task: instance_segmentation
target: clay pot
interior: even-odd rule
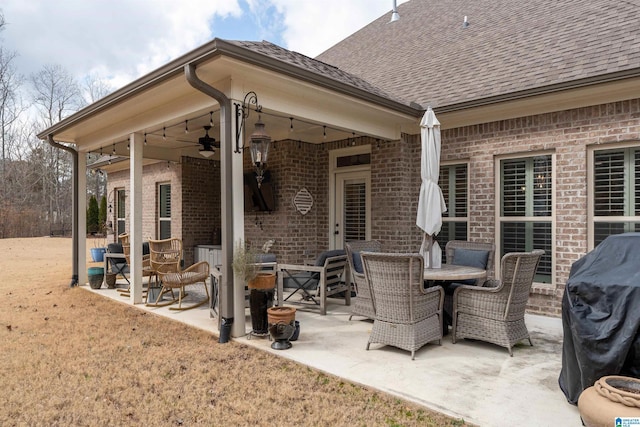
[[[640,418],[640,379],[622,376],[604,376],[595,382],[594,386],[589,387],[582,392],[578,400],[578,405],[583,423],[587,427],[602,427],[615,425],[615,419],[629,417]]]
[[[295,308],[282,306],[283,307],[277,306],[279,307],[271,307],[267,309],[268,319],[268,324],[275,324],[279,323],[290,324],[295,320]]]
[[[249,289],[274,289],[275,287],[276,276],[275,273],[260,273],[252,280],[248,281],[247,285]]]

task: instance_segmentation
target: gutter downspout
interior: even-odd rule
[[[189,63],[184,66],[185,75],[188,83],[197,90],[215,99],[220,104],[221,170],[222,238],[222,282],[220,288],[220,313],[222,320],[220,328],[219,343],[228,343],[234,318],[234,281],[231,266],[231,254],[233,254],[233,224],[232,219],[233,193],[230,185],[224,185],[232,182],[232,143],[231,120],[232,114],[231,101],[225,94],[209,85],[197,77],[195,64]]]
[[[48,143],[53,147],[67,151],[72,155],[73,163],[73,169],[72,173],[73,177],[72,186],[73,197],[72,206],[72,278],[69,286],[72,287],[78,286],[79,275],[78,274],[78,265],[79,245],[77,225],[79,220],[78,203],[78,196],[77,192],[78,186],[78,152],[72,148],[55,142],[51,133],[47,137]]]

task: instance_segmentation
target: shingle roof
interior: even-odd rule
[[[640,68],[640,0],[445,0],[412,0],[399,6],[400,20],[389,24],[390,13],[378,19],[320,55],[316,58],[359,76],[389,93],[409,101],[439,107],[608,74]],[[466,29],[461,25],[466,14],[470,25]]]
[[[324,62],[306,56],[297,52],[291,51],[266,41],[257,42],[253,41],[239,41],[225,40],[229,43],[295,66],[305,70],[334,80],[368,92],[375,95],[408,105],[408,102],[396,96],[391,95],[363,79]]]

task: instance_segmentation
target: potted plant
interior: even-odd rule
[[[234,249],[232,265],[234,273],[244,281],[250,289],[271,289],[275,288],[275,273],[271,271],[263,271],[261,266],[262,258],[261,253],[254,248],[250,247],[240,240]],[[267,254],[275,241],[269,240],[262,246],[262,253]]]
[[[263,336],[268,336],[267,309],[273,305],[273,300],[276,276],[274,271],[264,270],[263,260],[260,252],[244,243],[240,240],[234,249],[232,265],[235,274],[245,282],[249,291],[249,301],[252,323],[252,331],[250,335]],[[274,241],[270,241],[263,245],[263,253],[268,253]]]

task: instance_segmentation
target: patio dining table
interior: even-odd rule
[[[487,271],[484,269],[462,265],[446,264],[442,264],[441,268],[424,268],[424,281],[455,281],[479,279],[486,279],[487,275]]]

